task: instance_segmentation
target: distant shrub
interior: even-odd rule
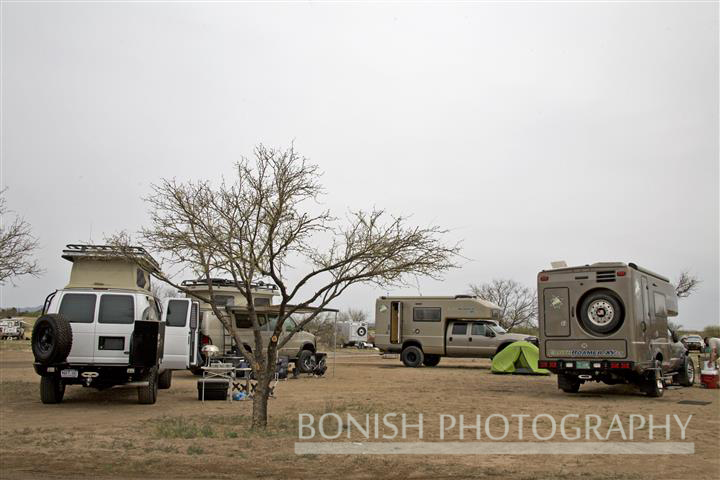
[[[712,325],[704,328],[702,332],[702,336],[705,337],[720,337],[720,326],[716,325]]]

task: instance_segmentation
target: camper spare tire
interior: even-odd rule
[[[67,319],[61,315],[55,314],[47,314],[38,318],[33,328],[31,344],[34,357],[36,362],[45,365],[64,362],[71,351],[73,339],[71,326]]]
[[[401,355],[401,359],[403,363],[406,367],[418,367],[423,364],[424,360],[424,354],[422,350],[416,346],[412,345],[404,348]]]
[[[622,324],[624,317],[624,310],[621,302],[615,294],[608,290],[601,290],[591,293],[584,298],[580,305],[579,316],[581,322],[584,328],[592,334],[604,335],[608,335],[616,331]]]

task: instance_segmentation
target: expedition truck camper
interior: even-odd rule
[[[401,359],[405,366],[416,367],[423,365],[430,367],[436,366],[442,356],[455,357],[475,357],[490,358],[513,342],[523,340],[537,344],[537,338],[532,336],[508,333],[499,324],[501,310],[497,305],[474,296],[464,295],[453,296],[381,297],[377,299],[375,313],[375,344],[381,351],[401,354]]]

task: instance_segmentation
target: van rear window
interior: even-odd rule
[[[168,303],[166,321],[167,326],[174,327],[185,327],[187,319],[188,302],[183,300],[170,300]]]
[[[67,318],[71,323],[92,323],[94,319],[96,300],[96,294],[65,294],[62,299],[61,304],[59,309],[59,313]]]
[[[102,295],[100,303],[100,309],[98,319],[98,323],[113,324],[132,324],[134,321],[134,300],[132,296],[128,295]]]
[[[413,320],[417,322],[441,322],[441,308],[437,307],[417,307],[413,309]]]

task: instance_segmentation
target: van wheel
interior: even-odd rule
[[[296,366],[301,373],[312,373],[316,367],[316,363],[313,351],[307,350],[302,350],[300,353],[296,362]]]
[[[664,390],[664,386],[662,378],[661,363],[657,360],[655,360],[655,369],[648,374],[644,384],[644,391],[648,397],[653,397],[658,398],[663,396]]]
[[[438,355],[425,355],[423,362],[424,365],[428,367],[434,367],[438,365],[441,357]]]
[[[36,362],[45,365],[63,362],[69,354],[72,347],[73,338],[70,323],[63,316],[55,314],[47,314],[38,318],[33,328],[31,346]]]
[[[685,356],[685,361],[680,372],[678,372],[678,382],[681,386],[686,387],[690,387],[694,384],[695,374],[695,369],[694,364],[692,360],[689,356]]]
[[[167,389],[171,388],[172,378],[172,370],[166,370],[158,376],[158,389]]]
[[[65,385],[58,377],[52,376],[41,376],[40,390],[41,402],[44,404],[51,404],[60,403],[64,397]]]
[[[143,387],[138,387],[138,404],[152,404],[156,403],[157,398],[158,382],[158,374],[157,367],[153,367],[147,377],[148,385]]]
[[[580,381],[576,377],[560,374],[558,374],[558,388],[562,390],[566,393],[578,393],[580,386]]]
[[[424,354],[420,348],[416,346],[412,345],[407,347],[402,351],[401,355],[401,359],[403,363],[406,367],[418,367],[424,363]]]

